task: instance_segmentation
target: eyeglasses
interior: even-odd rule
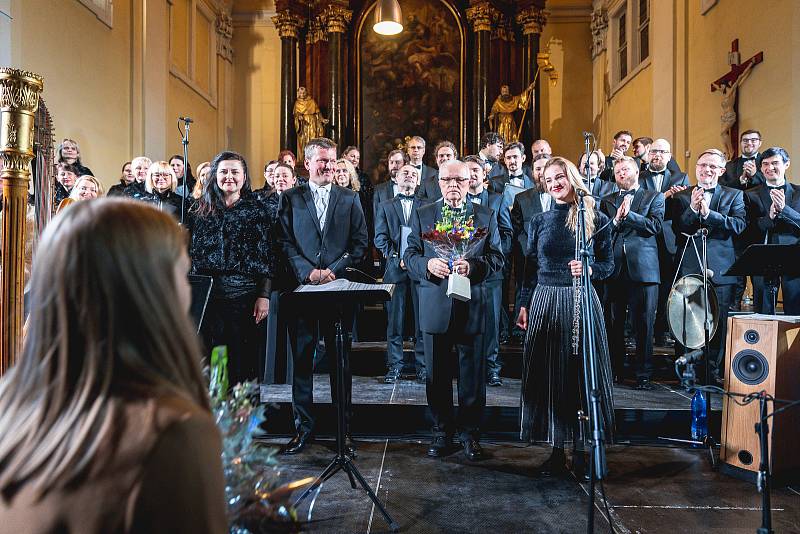
[[[652,155],[657,155],[668,154],[670,153],[669,150],[662,150],[654,149],[650,149],[649,152]]]
[[[696,167],[701,168],[706,168],[713,171],[717,171],[723,168],[720,166],[715,165],[706,163],[697,163]]]
[[[740,141],[744,144],[754,144],[760,141],[762,139],[758,138],[745,138]]]
[[[457,177],[441,177],[440,176],[439,181],[446,183],[453,183],[451,182],[463,183],[469,181],[469,178],[465,177],[459,177],[461,176]]]
[[[154,177],[162,177],[167,178],[165,177],[170,177],[170,175],[169,173],[161,172],[156,172],[151,175]]]

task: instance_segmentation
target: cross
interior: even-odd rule
[[[729,89],[736,85],[743,73],[748,67],[761,63],[763,60],[763,52],[759,52],[744,62],[740,64],[741,56],[739,50],[739,43],[738,39],[734,39],[731,44],[731,49],[728,55],[728,62],[731,70],[716,80],[711,85],[711,93],[718,90]],[[731,146],[734,158],[738,152],[738,92],[734,97],[733,110],[737,117],[735,124],[730,128],[730,138]]]

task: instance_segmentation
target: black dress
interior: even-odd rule
[[[565,441],[573,441],[577,449],[583,448],[580,437],[573,438],[577,425],[577,411],[582,408],[585,414],[583,362],[581,348],[574,355],[573,338],[573,326],[575,291],[568,263],[575,258],[575,235],[566,225],[570,204],[554,204],[551,210],[535,215],[529,224],[528,237],[527,273],[521,300],[528,310],[528,327],[525,339],[521,400],[521,439],[533,442],[547,442],[562,449]],[[612,440],[613,422],[612,375],[602,309],[595,290],[590,287],[593,309],[595,345],[599,363],[599,383],[601,406],[608,441]],[[603,213],[596,213],[595,228],[599,230],[593,242],[592,279],[604,279],[613,272],[613,256],[610,228],[601,229],[609,220]]]
[[[153,205],[160,210],[168,213],[180,221],[182,197],[176,193],[169,190],[163,193],[154,192],[150,193],[144,189],[140,189],[130,185],[126,190],[130,198],[149,203]],[[191,202],[187,200],[184,208],[188,211]]]
[[[213,278],[212,290],[201,329],[207,351],[217,345],[227,345],[230,384],[262,378],[261,362],[264,351],[265,320],[256,325],[253,314],[256,298],[269,298],[273,273],[274,257],[269,214],[261,202],[250,195],[241,199],[231,207],[219,209],[208,215],[193,214],[188,220],[192,235],[190,247],[193,274],[207,275]]]

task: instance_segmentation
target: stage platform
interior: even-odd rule
[[[563,478],[538,478],[533,470],[547,458],[549,451],[546,447],[482,440],[488,458],[479,462],[468,462],[459,451],[439,460],[425,457],[428,441],[383,439],[358,442],[356,465],[404,532],[419,534],[436,533],[585,533],[589,485],[577,482],[571,475]],[[761,523],[760,498],[754,485],[712,471],[703,451],[671,447],[611,446],[608,455],[609,475],[604,484],[611,518],[607,518],[598,488],[594,531],[608,533],[610,520],[616,533],[679,533],[718,532],[727,534],[754,533]],[[338,473],[324,484],[314,503],[311,521],[303,527],[305,532],[336,533],[388,533],[388,527],[363,491],[351,489],[346,474]],[[279,456],[281,479],[287,481],[318,475],[333,457],[333,442],[319,440],[298,456]],[[800,493],[796,487],[776,487],[772,493],[773,530],[777,533],[800,532]],[[302,520],[308,519],[310,498],[298,509]]]

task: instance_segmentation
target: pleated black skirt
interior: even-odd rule
[[[584,366],[582,347],[578,347],[578,356],[574,355],[572,340],[574,308],[574,291],[572,287],[560,287],[536,285],[528,313],[528,328],[525,339],[521,399],[521,439],[530,442],[545,442],[557,447],[563,447],[565,442],[575,442],[575,447],[581,449],[588,437],[578,430],[577,415],[579,408],[588,414],[584,390]],[[594,288],[590,288],[593,311],[593,330],[598,363],[598,380],[606,442],[612,442],[614,422],[612,376],[610,358],[602,308]]]

